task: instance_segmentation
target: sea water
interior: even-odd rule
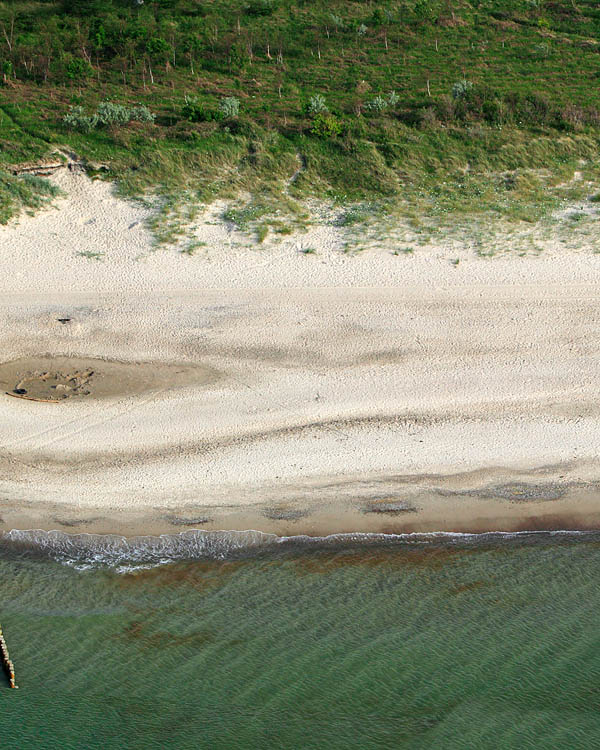
[[[245,547],[240,536],[213,538],[196,537],[139,541],[139,548],[116,539],[78,539],[40,534],[0,538],[0,618],[17,672],[18,692],[0,681],[0,746],[25,750],[70,750],[288,748],[335,750],[381,748],[499,750],[600,748],[600,535],[527,534],[510,536],[401,538],[340,537],[314,542],[257,535]]]

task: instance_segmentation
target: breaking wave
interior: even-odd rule
[[[117,535],[71,534],[60,531],[35,530],[13,530],[0,534],[0,555],[44,557],[83,569],[104,566],[125,570],[135,567],[159,565],[177,561],[206,559],[223,560],[255,555],[259,553],[279,550],[328,549],[387,544],[431,546],[497,544],[509,543],[514,540],[530,543],[546,539],[585,537],[600,540],[600,531],[535,531],[471,533],[441,532],[401,534],[361,533],[343,533],[320,537],[302,535],[285,537],[255,530],[237,531],[219,531],[189,530],[175,534],[127,537]]]

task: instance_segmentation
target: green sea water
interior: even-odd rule
[[[181,561],[149,568],[77,567],[8,546],[0,547],[0,618],[17,671],[19,691],[10,691],[0,682],[0,746],[19,750],[230,749],[235,748],[337,750],[380,748],[502,750],[530,748],[572,750],[600,747],[600,536],[537,536],[467,542],[341,544],[324,547],[293,545],[215,560]]]

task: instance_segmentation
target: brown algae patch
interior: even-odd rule
[[[96,399],[129,396],[189,385],[202,384],[216,379],[216,372],[209,368],[197,365],[154,362],[126,362],[104,359],[56,356],[20,358],[0,364],[0,390],[10,396],[34,401],[49,402],[60,402],[69,399]]]

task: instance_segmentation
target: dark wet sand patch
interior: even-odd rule
[[[161,517],[171,524],[177,526],[200,526],[212,522],[213,519],[209,517],[187,517],[172,515],[165,515]]]
[[[181,386],[202,384],[216,379],[217,373],[210,368],[197,365],[154,362],[125,362],[92,358],[43,356],[45,357],[21,358],[0,364],[0,390],[13,397],[42,402],[59,402],[71,399],[96,399],[127,396],[168,389]]]
[[[303,509],[296,509],[288,507],[272,507],[266,508],[262,511],[263,516],[271,520],[290,521],[297,521],[310,515],[310,511]]]
[[[75,518],[71,519],[61,518],[54,515],[53,520],[60,525],[67,528],[77,528],[83,526],[87,524],[91,524],[103,519],[103,516],[96,516],[85,518]]]
[[[517,481],[495,485],[489,485],[475,489],[453,490],[437,489],[436,493],[443,497],[457,497],[502,500],[514,503],[546,502],[560,500],[571,490],[581,487],[583,483],[564,483],[548,482],[538,483]]]
[[[418,509],[413,505],[405,501],[396,501],[383,500],[379,501],[374,501],[363,507],[363,513],[386,514],[395,515],[407,513],[417,513]]]
[[[542,502],[560,500],[565,494],[568,488],[564,485],[553,483],[536,484],[521,482],[512,483],[489,487],[482,489],[479,494],[486,497],[496,498],[510,501],[511,502]]]

